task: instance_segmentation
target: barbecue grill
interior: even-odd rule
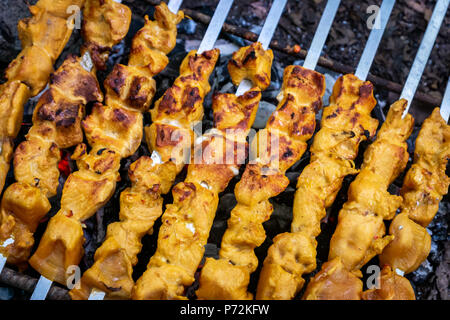
[[[438,214],[428,229],[432,236],[432,250],[429,257],[418,270],[406,276],[413,284],[418,299],[447,299],[440,279],[435,275],[437,270],[442,274],[448,274],[448,235],[448,214],[450,206],[448,194],[441,202]],[[136,153],[121,162],[120,175],[121,179],[111,200],[91,218],[85,222],[85,255],[80,266],[83,272],[92,265],[95,251],[103,241],[107,225],[118,220],[120,194],[130,183],[127,173],[130,164],[143,155],[151,155],[144,143]],[[299,162],[290,168],[287,173],[290,183],[286,191],[270,200],[274,206],[274,211],[270,220],[264,224],[267,234],[267,239],[256,251],[259,261],[259,267],[250,280],[249,291],[255,292],[260,270],[268,249],[276,235],[289,230],[296,180],[299,174],[309,161],[309,154],[307,151]],[[226,222],[236,202],[232,191],[244,172],[241,170],[239,175],[235,176],[220,197],[219,205],[206,248],[205,257],[217,257],[221,239],[226,227]],[[347,177],[332,207],[328,210],[327,217],[322,223],[322,232],[318,239],[318,266],[316,271],[306,276],[306,281],[316,273],[327,259],[330,239],[337,224],[337,214],[347,198],[347,188],[354,177]],[[299,49],[294,46],[283,47],[276,39],[269,44],[277,52],[272,73],[272,83],[267,92],[262,96],[269,111],[276,100],[273,93],[279,91],[282,77],[282,69],[287,66],[279,57],[291,56],[293,60],[301,61],[306,58],[309,50]],[[7,265],[0,275],[0,282],[12,287],[31,293],[35,288],[40,274],[31,269],[21,272]],[[107,70],[97,73],[101,84],[115,63],[125,63],[128,56],[131,38],[142,25],[140,19],[135,17],[127,37],[114,48],[107,64]],[[160,97],[177,75],[177,70],[182,59],[186,53],[180,41],[170,56],[170,65],[156,79],[158,84],[155,99]],[[133,279],[138,279],[145,270],[146,264],[155,251],[158,232],[161,222],[157,221],[152,235],[145,236],[143,240],[143,251],[138,255],[139,261],[134,270]],[[64,150],[59,166],[61,177],[57,196],[51,200],[52,208],[48,216],[52,216],[58,211],[62,190],[62,185],[70,172],[76,171],[75,161],[70,158],[73,149]],[[414,104],[411,108],[412,113],[430,113],[431,107],[449,104],[448,88],[442,101],[422,92],[407,96],[411,101],[413,97],[422,105]],[[212,77],[212,91],[232,91],[230,79],[226,71],[226,66],[229,56],[222,56]],[[318,60],[318,72],[331,74],[331,83],[340,74],[356,72],[353,68],[321,56]],[[246,41],[255,41],[259,38],[257,34],[240,26],[225,23],[222,28],[223,38],[232,39],[236,36]],[[377,91],[390,91],[405,96],[401,84],[369,74],[366,79],[373,83]],[[24,140],[32,122],[31,117],[36,98],[32,98],[25,108],[24,122],[16,140],[15,146]],[[55,283],[49,290],[47,298],[59,300],[69,299],[67,289]],[[181,4],[181,9],[196,22],[208,25],[212,18],[204,13],[184,8]],[[207,130],[213,126],[210,94],[206,99],[203,129]],[[410,155],[414,149],[414,142],[420,128],[420,121],[408,141]],[[378,104],[373,112],[381,124],[385,119],[385,110]],[[389,192],[397,194],[404,178],[404,172],[391,186]],[[198,278],[187,290],[187,296],[195,299],[195,291],[198,287]],[[37,246],[47,224],[42,222],[35,234]],[[356,162],[358,167],[362,161],[362,154],[369,143],[363,143]],[[421,42],[427,42],[432,46],[434,39],[432,35],[426,34]],[[6,181],[5,188],[15,181],[11,169]],[[429,21],[439,30],[441,24],[435,16]],[[172,204],[173,198],[169,194],[164,196],[164,204]],[[186,174],[186,169],[177,177],[176,182],[183,181]],[[78,45],[74,44],[68,51],[76,52]],[[148,4],[155,5],[160,1],[145,0]],[[432,287],[437,288],[438,295],[430,293]],[[411,79],[419,81],[422,72],[418,70],[418,78]],[[438,1],[442,5],[448,5],[448,1]],[[316,33],[325,32],[318,26]],[[303,294],[304,288],[298,295],[298,298]],[[367,277],[363,268],[364,281]],[[150,123],[150,119],[146,118],[145,123]],[[320,120],[320,113],[317,117],[318,124]],[[320,56],[320,50],[316,53]],[[79,38],[79,34],[74,35]]]

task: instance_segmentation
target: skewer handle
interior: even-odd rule
[[[175,14],[177,14],[181,5],[183,1],[184,0],[170,0],[168,4],[168,7],[171,12]]]
[[[7,257],[3,256],[5,255],[0,254],[0,275],[6,263],[7,259]]]
[[[303,67],[309,69],[314,70],[316,66],[329,32],[338,8],[340,4],[340,0],[328,0],[315,34],[303,65]]]
[[[52,283],[52,281],[48,279],[43,276],[41,276],[34,290],[30,299],[31,300],[45,300],[46,297],[51,287]]]

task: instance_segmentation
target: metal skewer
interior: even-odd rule
[[[450,121],[449,120],[450,114],[450,78],[449,78],[441,105],[440,111],[441,115],[446,122]]]
[[[450,0],[438,0],[438,1],[434,8],[433,12],[419,48],[408,76],[400,96],[408,101],[408,105],[403,114],[403,118],[408,112],[410,104],[414,97],[415,93],[429,57],[447,10]]]
[[[316,66],[322,51],[322,49],[328,36],[329,32],[338,8],[340,4],[340,0],[328,0],[327,4],[325,8],[313,39],[307,55],[302,67],[314,70]]]

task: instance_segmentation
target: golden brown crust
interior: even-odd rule
[[[217,94],[213,95],[214,129],[206,133],[195,142],[194,150],[185,181],[174,187],[173,191],[174,203],[168,206],[162,218],[163,224],[159,232],[157,252],[150,260],[147,270],[137,282],[133,291],[133,299],[185,299],[184,294],[185,288],[193,283],[195,273],[201,261],[218,204],[218,194],[224,190],[246,156],[246,137],[254,120],[261,95],[260,90],[255,87],[238,97],[232,94]],[[217,51],[207,51],[204,57],[192,53],[184,60],[181,68],[182,74],[175,82],[176,86],[189,85],[191,94],[180,101],[175,95],[180,89],[175,87],[164,97],[159,100],[152,112],[152,119],[162,122],[166,116],[173,121],[169,124],[160,123],[149,128],[147,135],[154,147],[166,143],[161,153],[163,161],[167,159],[179,162],[178,154],[174,154],[172,146],[177,138],[187,148],[192,147],[188,141],[185,145],[181,139],[187,139],[192,131],[186,124],[201,118],[202,114],[196,108],[197,101],[200,107],[205,93],[209,90],[208,76],[203,73],[212,69],[213,65],[210,61],[217,58]],[[157,140],[157,129],[164,134],[164,139]],[[177,137],[172,136],[175,130],[183,132]],[[196,98],[198,94],[201,98]]]
[[[247,165],[242,177],[235,189],[235,195],[238,203],[231,212],[231,216],[228,222],[228,227],[223,237],[219,254],[221,263],[211,259],[207,260],[200,277],[200,287],[196,295],[201,299],[252,299],[252,294],[246,292],[250,274],[256,270],[258,263],[254,250],[264,242],[266,235],[262,224],[269,219],[273,209],[268,200],[285,190],[290,181],[285,175],[286,170],[301,158],[306,149],[306,141],[312,136],[315,126],[315,114],[320,108],[322,104],[321,100],[325,89],[324,77],[318,73],[298,66],[290,66],[285,69],[283,85],[279,97],[280,103],[268,121],[266,129],[259,131],[251,146],[253,154],[257,155],[257,160]],[[217,278],[219,274],[228,275],[225,279]]]
[[[127,35],[131,19],[132,12],[127,6],[112,0],[87,0],[83,12],[83,23],[82,32],[85,43],[84,46],[88,51],[94,64],[97,69],[102,70],[106,69],[106,64],[112,47],[120,42]]]
[[[363,292],[361,296],[362,300],[415,300],[415,294],[413,289],[408,279],[396,274],[388,265],[382,269],[381,274],[379,280],[379,288],[370,289]]]
[[[323,264],[322,268],[310,281],[302,298],[304,300],[360,300],[363,287],[362,281],[357,277],[346,269],[339,257],[337,257]]]
[[[210,88],[208,80],[214,68],[219,56],[219,49],[214,49],[197,55],[196,51],[191,51],[185,58],[180,67],[180,74],[173,84],[155,104],[154,108],[150,110],[152,121],[151,127],[145,127],[146,140],[151,151],[157,151],[161,157],[163,162],[172,161],[178,165],[180,171],[185,161],[185,152],[190,150],[193,144],[194,133],[191,127],[195,122],[201,120],[203,116],[203,101]]]
[[[394,270],[398,269],[406,273],[415,271],[429,254],[431,245],[431,238],[425,228],[435,216],[442,198],[448,191],[450,180],[446,173],[447,162],[450,155],[450,127],[441,117],[439,108],[435,108],[430,116],[424,122],[416,140],[414,163],[406,174],[401,192],[403,199],[400,209],[402,213],[394,218],[389,230],[394,239],[383,251],[380,257],[380,263],[391,266]]]
[[[402,114],[406,106],[406,100],[399,100],[391,106],[386,119],[378,133],[376,141],[369,146],[364,155],[364,161],[360,172],[350,186],[348,193],[348,200],[340,211],[338,224],[330,243],[329,259],[339,256],[348,270],[358,270],[373,257],[381,252],[386,245],[392,240],[391,236],[384,237],[385,231],[383,219],[392,219],[402,201],[401,197],[390,194],[387,190],[389,185],[404,169],[409,158],[406,141],[412,131],[414,120],[409,114],[402,118]]]
[[[240,48],[238,51],[234,52],[228,64],[228,70],[232,80],[235,85],[239,85],[243,79],[251,80],[253,84],[262,90],[265,90],[270,85],[271,75],[271,69],[273,58],[273,54],[272,49],[264,50],[260,42],[255,42],[249,46]]]
[[[155,93],[155,82],[151,77],[164,69],[168,61],[167,54],[175,47],[176,27],[183,17],[182,13],[172,14],[164,2],[155,9],[155,22],[146,18],[145,25],[134,37],[128,66],[117,65],[105,81],[106,95],[106,106],[98,104],[94,106],[92,113],[83,123],[89,143],[97,150],[97,154],[91,153],[93,159],[106,152],[115,151],[121,157],[130,156],[136,151],[141,141],[143,128],[142,113],[148,109]],[[120,221],[109,225],[104,243],[96,252],[94,265],[85,272],[78,286],[69,292],[73,299],[87,299],[93,289],[104,291],[109,299],[120,299],[130,298],[133,286],[132,269],[137,262],[137,256],[141,249],[141,238],[147,233],[151,233],[154,222],[162,213],[162,193],[167,193],[175,178],[178,169],[173,162],[158,163],[155,159],[143,156],[129,166],[129,175],[132,185],[120,194]],[[85,168],[93,170],[91,164]],[[80,149],[80,154],[86,150]],[[77,219],[82,220],[88,216]]]

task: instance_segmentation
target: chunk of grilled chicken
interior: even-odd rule
[[[363,141],[374,136],[378,125],[377,121],[369,116],[376,104],[371,83],[362,81],[353,75],[349,74],[341,77],[337,80],[330,98],[330,105],[324,108],[321,124],[321,128],[316,134],[310,150],[311,154],[311,162],[303,170],[298,179],[297,188],[294,199],[293,220],[290,233],[283,233],[274,238],[274,243],[269,250],[259,279],[256,299],[293,299],[303,286],[302,274],[312,272],[316,267],[316,249],[317,243],[315,239],[320,233],[320,220],[325,217],[327,208],[331,206],[342,185],[345,176],[358,173],[353,162],[357,155],[359,144]]]
[[[47,84],[48,78],[53,71],[53,65],[65,46],[71,35],[72,30],[66,20],[70,15],[68,8],[74,5],[82,8],[84,4],[84,0],[60,0],[56,1],[40,0],[33,6],[29,6],[32,17],[21,20],[18,24],[19,37],[22,43],[23,50],[19,54],[10,64],[5,72],[6,78],[10,81],[18,80],[27,85],[30,89],[32,96],[37,95]]]
[[[3,188],[11,159],[13,155],[13,140],[17,135],[21,126],[23,115],[23,109],[26,102],[30,96],[29,88],[24,84],[17,80],[15,81],[10,81],[0,85],[0,193],[3,189]]]
[[[304,300],[360,300],[362,295],[363,285],[362,281],[355,275],[348,271],[339,257],[337,257],[325,263],[324,263],[321,269],[310,281],[302,298]]]
[[[81,222],[90,217],[109,200],[115,190],[116,182],[119,178],[120,154],[110,149],[100,149],[94,145],[91,154],[87,154],[85,144],[79,144],[71,157],[76,160],[79,170],[68,176],[62,191],[61,208],[55,216],[51,218],[37,249],[29,261],[30,265],[41,274],[47,278],[65,285],[67,277],[66,270],[71,265],[78,265],[83,253],[83,244],[84,240]]]
[[[96,68],[100,70],[105,70],[107,61],[112,47],[120,42],[127,35],[131,19],[132,12],[127,6],[112,0],[86,0],[85,7],[83,11],[83,23],[82,32],[85,43],[82,51],[87,50],[89,53]]]
[[[240,48],[238,51],[234,52],[231,59],[228,64],[228,70],[234,84],[239,85],[243,79],[251,80],[253,84],[263,90],[267,89],[270,84],[271,76],[271,69],[273,58],[273,54],[272,50],[264,50],[260,42],[255,42],[249,46]]]
[[[269,219],[273,209],[269,199],[284,191],[290,181],[285,175],[285,171],[301,158],[307,147],[306,141],[311,138],[315,129],[315,115],[322,106],[322,99],[325,89],[325,82],[322,74],[297,66],[290,66],[285,69],[282,89],[278,97],[280,102],[273,114],[268,120],[266,129],[260,130],[252,143],[251,150],[258,158],[247,165],[242,177],[236,186],[235,193],[237,205],[231,212],[231,216],[228,222],[228,227],[223,237],[219,254],[220,260],[207,258],[200,276],[200,286],[196,293],[200,299],[251,299],[252,295],[247,290],[250,274],[256,270],[258,262],[254,249],[264,242],[266,235],[262,224]]]
[[[143,61],[151,61],[160,64],[152,66],[157,70],[163,70],[167,62],[157,58],[174,48],[175,41],[157,41],[156,37],[161,28],[175,34],[169,39],[176,39],[176,25],[183,17],[182,13],[175,15],[168,10],[167,5],[163,3],[156,7],[155,16],[156,21],[147,20],[145,25],[134,37],[128,66],[117,65],[104,82],[106,90],[106,105],[98,104],[94,105],[92,113],[81,123],[88,141],[92,148],[88,155],[84,145],[78,145],[75,155],[78,160],[78,171],[71,174],[64,185],[60,211],[51,220],[34,255],[30,258],[30,265],[47,278],[65,285],[67,264],[76,265],[80,262],[84,240],[82,236],[72,236],[70,232],[58,232],[59,224],[64,228],[73,229],[73,234],[78,235],[83,221],[90,217],[109,200],[114,192],[119,174],[120,160],[135,153],[141,142],[143,127],[143,113],[149,106],[154,94],[154,80],[147,64],[141,63]],[[101,265],[117,258],[116,252],[123,251],[122,247],[110,248],[117,241],[128,250],[126,255],[121,255],[123,265],[129,265],[127,270],[131,270],[129,263],[137,263],[132,257],[135,253],[136,246],[123,243],[123,235],[119,234],[129,226],[130,238],[136,239],[146,233],[133,229],[125,215],[121,215],[123,222],[110,228],[108,241],[97,251],[96,258]],[[95,271],[98,264],[86,276],[83,288],[90,285],[95,286],[89,278]],[[150,215],[157,215],[158,203]],[[158,191],[154,190],[152,197],[160,197]],[[125,286],[122,292],[116,292],[116,296],[123,295],[126,290]],[[81,291],[72,295],[82,297]],[[140,45],[145,45],[146,50],[141,50]],[[57,250],[52,250],[54,246],[59,246]],[[185,97],[177,96],[178,100]],[[113,292],[116,286],[111,286]],[[113,282],[114,276],[108,283]],[[154,55],[146,58],[145,55]],[[170,172],[165,173],[170,177]]]
[[[429,254],[431,246],[431,238],[425,228],[431,222],[438,210],[440,200],[448,191],[450,180],[446,173],[447,162],[450,157],[450,127],[441,116],[439,108],[435,108],[430,116],[424,122],[415,143],[414,162],[411,168],[406,174],[401,192],[403,199],[400,209],[401,213],[395,217],[390,226],[389,233],[394,236],[393,241],[386,246],[380,256],[380,264],[388,265],[395,269],[399,269],[406,273],[415,271]]]
[[[203,101],[206,95],[210,90],[210,86],[208,81],[219,56],[219,49],[214,49],[198,55],[195,51],[191,51],[183,61],[180,67],[180,74],[173,84],[155,104],[154,108],[150,110],[152,121],[150,126],[145,128],[146,140],[151,151],[156,151],[160,155],[163,162],[172,161],[177,165],[178,173],[184,165],[186,151],[190,150],[192,146],[194,135],[191,125],[203,118]]]
[[[387,190],[389,186],[404,169],[409,158],[406,141],[412,131],[414,120],[409,113],[402,120],[402,114],[407,105],[407,100],[401,99],[393,104],[390,108],[385,121],[378,133],[376,141],[367,148],[361,170],[348,189],[348,200],[344,205],[339,214],[337,228],[331,239],[330,246],[329,259],[339,256],[347,269],[351,271],[358,270],[372,258],[381,252],[386,245],[392,240],[392,236],[385,236],[385,230],[383,219],[392,219],[402,200],[401,196],[391,195]]]
[[[180,157],[165,158],[163,154],[162,164],[157,164],[145,157],[135,162],[140,167],[151,164],[152,179],[143,186],[141,177],[132,187],[121,194],[121,221],[113,224],[108,228],[107,239],[97,252],[95,258],[95,264],[84,275],[80,283],[80,288],[72,290],[70,293],[73,299],[86,299],[94,288],[107,293],[107,298],[129,298],[134,284],[131,274],[132,268],[137,262],[137,255],[141,248],[140,240],[145,233],[150,231],[154,222],[162,213],[162,199],[159,195],[168,191],[181,167],[179,164],[184,160]],[[180,76],[151,112],[154,122],[173,125],[178,128],[183,128],[190,139],[193,134],[189,131],[193,122],[200,119],[203,114],[203,98],[210,89],[208,79],[218,58],[218,50],[213,50],[200,55],[192,51],[180,66]],[[248,128],[253,122],[260,94],[257,90],[238,98],[232,95],[215,95],[213,107],[216,127],[222,133],[228,128],[237,128],[232,138],[237,138],[245,157],[245,138],[247,131],[238,129]],[[188,171],[187,185],[199,188],[206,186],[218,192],[224,189],[234,174],[234,166],[202,164],[190,165]],[[233,150],[235,140],[227,139],[217,132],[212,132],[197,146],[196,155],[200,149],[204,151],[203,159],[209,160],[224,155],[223,147]],[[160,59],[134,59],[134,63],[139,63],[151,73],[160,71],[152,61],[168,61],[164,54]],[[171,137],[165,136],[165,130],[148,137],[154,141],[154,145]],[[174,42],[176,37],[162,29],[158,29],[161,35],[160,40],[167,39]],[[145,111],[144,99],[128,99],[128,102],[139,103]],[[180,143],[182,147],[191,148],[192,140]],[[145,215],[131,214],[131,210],[141,212],[145,204]],[[133,176],[137,175],[138,169],[132,168]],[[140,51],[145,52],[147,46],[142,45]],[[145,199],[142,205],[135,199]],[[204,234],[209,234],[209,228],[205,228]],[[203,236],[201,241],[205,242],[208,236]],[[167,151],[167,155],[173,153],[173,149]],[[168,42],[161,41],[162,46]],[[136,41],[137,48],[140,42]],[[204,219],[199,213],[198,217]],[[130,80],[130,86],[134,85]]]
[[[106,293],[109,298],[130,298],[134,282],[132,278],[133,267],[137,262],[137,256],[141,249],[141,238],[147,233],[151,233],[154,222],[162,213],[163,200],[161,196],[169,191],[176,175],[176,167],[171,161],[161,164],[148,157],[143,156],[129,166],[129,175],[132,185],[120,194],[120,222],[111,223],[108,227],[105,241],[95,254],[95,264],[85,272],[79,284],[79,288],[76,287],[69,292],[73,299],[88,299],[93,287]]]
[[[36,95],[44,88],[53,69],[53,64],[61,53],[71,34],[71,30],[67,25],[66,21],[69,15],[66,11],[68,6],[75,5],[81,8],[85,0],[60,0],[56,1],[40,0],[33,6],[28,7],[32,16],[19,21],[18,30],[23,49],[7,68],[5,74],[8,81],[0,86],[0,189],[0,193],[3,189],[12,156],[13,142],[21,126],[24,105],[31,95]]]
[[[1,227],[0,241],[3,243],[9,239],[15,240],[7,246],[0,248],[0,252],[5,253],[9,262],[16,264],[23,264],[27,259],[34,241],[32,236],[39,222],[51,208],[47,198],[56,195],[59,177],[58,164],[60,157],[60,148],[72,146],[82,142],[83,138],[80,126],[81,119],[84,114],[84,107],[89,101],[102,100],[102,94],[95,76],[82,68],[80,64],[80,59],[70,55],[55,73],[51,76],[50,87],[39,99],[33,114],[33,125],[26,136],[26,140],[19,145],[14,154],[14,173],[17,182],[8,187],[5,193],[0,207],[1,213]],[[14,117],[21,117],[12,113],[11,118],[5,130],[18,130],[19,125]],[[22,104],[22,97],[17,98]]]
[[[40,98],[34,110],[33,117],[33,125],[26,136],[27,140],[23,142],[18,146],[14,156],[14,171],[16,180],[40,188],[45,196],[50,197],[55,196],[58,185],[59,172],[57,166],[60,159],[60,148],[65,148],[79,144],[83,141],[83,135],[81,127],[81,122],[84,115],[84,106],[90,101],[101,101],[103,97],[98,82],[93,74],[83,69],[80,63],[80,58],[70,55],[52,76],[50,82],[50,88]]]
[[[133,292],[133,299],[185,299],[184,294],[185,288],[194,282],[194,275],[201,261],[218,204],[218,194],[224,190],[229,182],[238,171],[239,165],[245,161],[246,153],[246,137],[253,123],[261,96],[260,90],[255,87],[238,97],[233,94],[215,94],[213,100],[213,107],[215,128],[196,140],[194,153],[185,181],[176,185],[172,191],[174,202],[167,206],[162,218],[163,223],[159,231],[157,251],[151,259],[145,272],[137,282]]]
[[[413,289],[408,279],[393,272],[389,266],[385,266],[382,270],[379,279],[379,288],[370,289],[363,292],[361,296],[362,300],[415,300],[415,294]]]

